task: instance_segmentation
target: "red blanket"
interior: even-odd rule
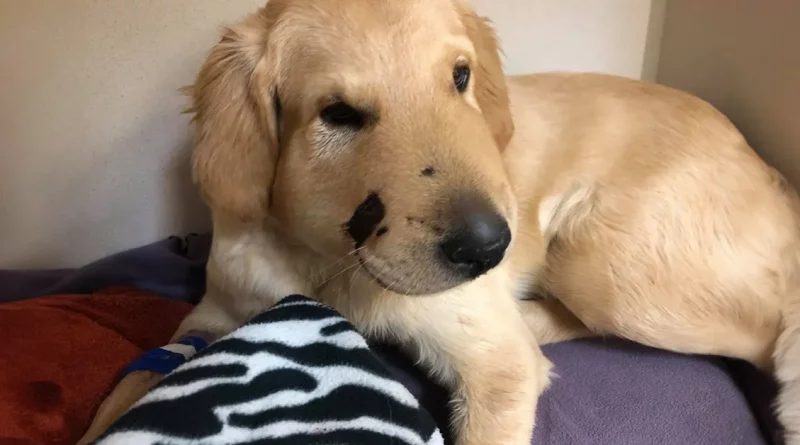
[[[120,371],[145,350],[157,347],[167,342],[191,307],[189,304],[170,300],[129,288],[115,288],[89,295],[65,295],[34,299],[0,305],[0,440],[0,444],[74,444],[82,435],[98,406],[117,381]]]

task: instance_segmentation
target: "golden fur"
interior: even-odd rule
[[[784,386],[778,409],[790,445],[800,445],[800,310],[798,201],[794,191],[776,171],[764,164],[728,120],[707,103],[680,91],[607,75],[557,73],[504,77],[493,30],[462,0],[408,0],[403,2],[271,0],[266,7],[226,31],[202,68],[191,91],[197,136],[193,164],[195,179],[213,212],[214,235],[206,296],[175,335],[197,330],[222,335],[290,293],[309,294],[337,308],[367,335],[398,342],[453,391],[458,445],[529,444],[538,395],[548,386],[550,366],[536,344],[590,335],[616,335],[672,351],[733,356],[774,371]],[[433,248],[454,221],[453,196],[466,193],[483,195],[507,221],[514,238],[501,264],[475,280],[465,280],[448,273],[437,261]],[[105,403],[84,441],[95,436],[155,381],[150,373],[131,374]],[[386,208],[381,237],[373,233],[357,247],[343,227],[370,193],[377,193]],[[319,119],[320,110],[335,99],[369,111],[375,121],[364,131],[331,129]],[[454,64],[467,62],[474,73],[468,89],[460,95],[450,82]],[[527,300],[534,292],[551,297],[541,301]]]

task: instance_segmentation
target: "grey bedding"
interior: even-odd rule
[[[648,348],[617,339],[593,339],[546,345],[543,351],[555,364],[558,377],[540,400],[535,434],[531,444],[666,445],[760,445],[775,444],[775,422],[769,406],[776,390],[773,381],[744,363],[713,357],[686,356]],[[196,302],[203,293],[204,267],[210,240],[208,236],[191,235],[185,238],[172,237],[163,241],[112,256],[76,270],[26,271],[0,271],[0,303],[51,294],[91,292],[112,285],[132,285],[172,299]],[[430,382],[390,345],[374,345],[395,374],[444,426],[447,413],[445,391]]]

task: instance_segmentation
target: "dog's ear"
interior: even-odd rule
[[[468,35],[474,46],[477,58],[477,66],[473,68],[473,73],[475,85],[475,97],[492,131],[495,140],[501,151],[505,149],[514,132],[514,125],[510,109],[510,104],[506,81],[500,54],[499,44],[495,31],[488,19],[477,15],[472,8],[463,1],[456,0],[457,8]]]
[[[215,212],[221,212],[242,222],[257,222],[266,218],[269,198],[278,156],[278,132],[274,99],[276,68],[268,63],[267,44],[269,24],[265,7],[236,25],[225,29],[220,41],[211,51],[204,63],[193,86],[188,88],[193,104],[188,111],[194,113],[195,137],[192,164],[193,178],[204,198]]]

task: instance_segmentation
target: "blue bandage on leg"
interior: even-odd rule
[[[196,336],[187,336],[175,343],[147,351],[133,362],[128,365],[123,372],[123,378],[132,372],[141,371],[149,371],[161,374],[168,374],[191,358],[196,353],[208,346],[208,341],[202,337]]]

